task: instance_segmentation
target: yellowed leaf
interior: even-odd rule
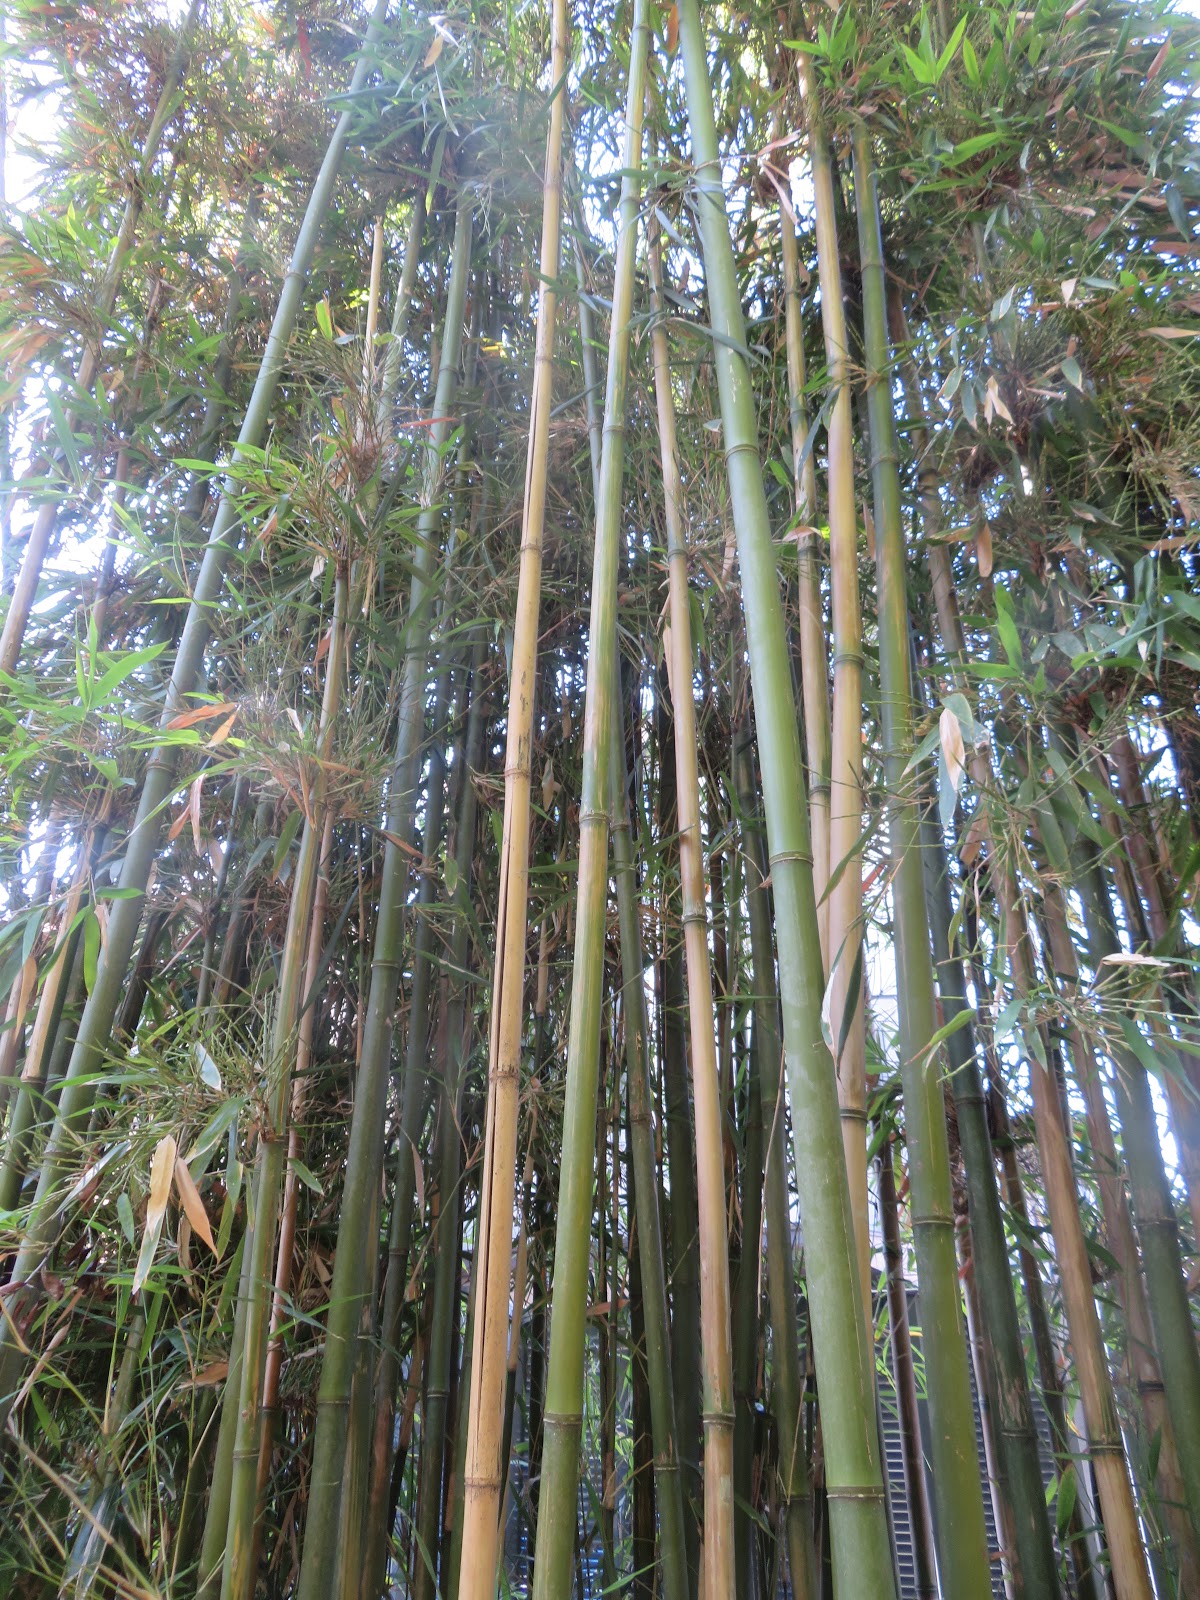
[[[176,1156],[174,1166],[175,1183],[183,1210],[194,1231],[205,1243],[214,1255],[219,1255],[204,1204],[189,1168],[182,1158]]]
[[[980,529],[975,538],[975,546],[977,565],[981,577],[986,578],[991,575],[993,568],[993,545],[991,531],[989,525],[985,522]]]
[[[149,1194],[142,1240],[132,1286],[132,1293],[137,1294],[144,1283],[153,1264],[170,1194],[176,1159],[176,1141],[172,1135],[162,1137],[156,1147],[151,1161]]]
[[[1077,286],[1078,279],[1073,277],[1062,281],[1061,286],[1061,292],[1064,305],[1069,304],[1073,296]]]
[[[436,33],[423,62],[423,68],[427,69],[436,63],[444,47],[445,39],[440,33]]]
[[[942,751],[948,775],[955,790],[959,789],[962,777],[965,770],[965,747],[960,724],[957,715],[947,706],[942,711],[939,724],[939,732]]]
[[[679,13],[677,4],[671,4],[668,13],[666,27],[666,42],[668,55],[674,55],[678,47],[679,27]]]
[[[215,748],[224,742],[229,736],[237,719],[238,711],[234,709],[213,735],[208,745],[209,750]]]

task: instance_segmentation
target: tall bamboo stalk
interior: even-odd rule
[[[828,953],[830,998],[828,1005],[862,1291],[869,1315],[871,1291],[866,1141],[865,985],[862,980],[862,715],[863,671],[858,553],[858,518],[855,504],[851,372],[841,276],[833,164],[808,59],[801,53],[797,58],[804,101],[812,171],[822,317],[829,384],[834,400],[828,423],[828,494],[833,666],[833,698],[830,753],[829,872],[841,874],[829,895]]]
[[[908,770],[914,742],[907,584],[897,438],[892,401],[883,248],[869,131],[861,124],[854,133],[854,174],[860,250],[872,475],[875,506],[882,730],[886,784],[902,1082],[923,1339],[927,1370],[934,1495],[938,1510],[939,1568],[943,1584],[956,1596],[988,1595],[990,1577],[967,1348],[960,1293],[940,1051],[929,1048],[937,1026],[915,778]]]
[[[459,191],[439,369],[425,450],[421,510],[413,556],[407,641],[386,825],[386,842],[372,956],[371,978],[349,1145],[318,1400],[305,1539],[297,1591],[301,1600],[328,1600],[338,1551],[337,1537],[349,1425],[348,1409],[364,1317],[377,1259],[379,1196],[383,1166],[385,1109],[409,867],[405,845],[412,824],[421,740],[424,729],[430,595],[444,470],[443,452],[453,424],[471,255],[474,196],[466,182]]]
[[[572,978],[558,1214],[556,1223],[541,1492],[532,1594],[535,1600],[556,1600],[567,1592],[574,1560],[584,1368],[587,1290],[607,892],[611,745],[617,663],[616,608],[621,529],[625,415],[638,210],[641,182],[643,117],[649,37],[646,0],[635,0],[629,43],[629,67],[622,146],[622,181],[593,563],[583,746],[577,910]]]
[[[476,1308],[465,1433],[466,1441],[461,1528],[455,1535],[462,1557],[457,1593],[465,1600],[492,1600],[496,1579],[499,1509],[506,1464],[501,1458],[521,1041],[523,1027],[531,809],[531,761],[550,412],[553,398],[554,348],[561,233],[563,124],[565,115],[568,24],[566,0],[553,0],[550,75],[553,88],[544,167],[540,275],[533,389],[531,400],[517,598],[507,716],[504,819],[489,1048],[488,1095],[475,1266]]]
[[[642,1326],[653,1449],[653,1477],[658,1510],[663,1600],[689,1600],[690,1588],[685,1512],[672,1379],[671,1336],[667,1304],[667,1279],[652,1112],[649,1054],[650,1048],[644,981],[645,964],[639,913],[620,681],[614,687],[610,767],[611,829],[620,936],[630,1162],[641,1296]],[[581,297],[580,325],[594,494],[598,504],[603,438],[590,310]]]
[[[805,1231],[808,1289],[821,1400],[835,1570],[846,1595],[895,1596],[895,1587],[876,1422],[873,1359],[838,1115],[836,1077],[819,1028],[824,985],[799,741],[776,567],[757,441],[751,370],[726,209],[707,58],[697,0],[680,0],[679,22],[696,180],[696,209],[704,257],[731,503],[738,548],[776,917],[784,1044],[792,1104],[797,1179]]]
[[[112,1029],[141,920],[146,890],[162,827],[162,809],[175,785],[177,747],[166,741],[151,750],[121,873],[120,889],[134,892],[114,902],[109,913],[107,939],[75,1042],[52,1133],[43,1156],[30,1225],[12,1269],[11,1285],[25,1285],[60,1226],[57,1194],[68,1163],[75,1129],[87,1118],[95,1091],[95,1074]],[[183,709],[198,676],[210,634],[212,609],[222,587],[225,567],[241,527],[237,467],[264,436],[316,246],[357,110],[343,110],[333,131],[309,199],[234,453],[234,470],[225,479],[214,524],[197,573],[161,715],[160,728],[166,728]],[[0,1328],[0,1426],[5,1424],[25,1353],[13,1336],[14,1321],[7,1317]],[[387,12],[388,0],[376,0],[347,93],[352,103],[374,66],[374,48]]]
[[[664,641],[674,720],[680,875],[688,993],[699,1210],[704,1439],[704,1554],[707,1595],[713,1597],[735,1594],[733,1361],[729,1262],[726,1241],[724,1166],[720,1084],[716,1043],[700,801],[687,546],[667,343],[662,321],[658,319],[652,338],[667,538],[669,627]],[[658,237],[650,234],[649,259],[655,309],[661,319],[664,306]]]

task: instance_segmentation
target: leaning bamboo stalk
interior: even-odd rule
[[[611,742],[617,660],[616,609],[621,526],[625,420],[649,34],[646,0],[636,0],[631,25],[622,153],[622,181],[593,562],[584,725],[577,905],[571,995],[558,1212],[555,1235],[550,1344],[547,1377],[542,1479],[532,1594],[535,1600],[556,1600],[569,1590],[575,1554],[576,1512],[582,1420],[586,1314],[607,901]],[[479,1600],[482,1590],[467,1590]]]
[[[866,1142],[865,986],[862,980],[862,730],[863,668],[858,560],[858,518],[855,504],[851,367],[843,298],[832,159],[807,56],[797,57],[805,108],[814,190],[814,209],[823,325],[829,383],[834,400],[828,423],[828,496],[833,666],[833,691],[830,745],[829,873],[841,872],[828,897],[829,1014],[864,1303],[870,1309],[870,1256]]]
[[[914,745],[907,580],[897,438],[892,399],[883,249],[870,134],[863,124],[854,134],[854,173],[861,265],[871,463],[875,506],[881,714],[892,881],[893,921],[903,1096],[928,1393],[934,1497],[937,1505],[939,1569],[942,1581],[953,1595],[986,1595],[990,1581],[979,1459],[976,1449],[968,1354],[959,1283],[952,1187],[941,1068],[942,1052],[929,1047],[937,1031],[932,961],[920,841],[920,815],[909,765]]]
[[[151,752],[123,864],[120,889],[135,892],[111,904],[107,940],[75,1042],[52,1133],[43,1156],[32,1219],[13,1266],[10,1284],[26,1284],[59,1228],[58,1193],[79,1124],[86,1121],[95,1091],[96,1073],[112,1029],[142,917],[145,895],[161,832],[163,807],[176,786],[176,747],[165,741]],[[235,469],[247,447],[256,448],[264,436],[319,234],[336,185],[339,167],[357,111],[347,108],[338,119],[313,186],[234,453]],[[186,707],[186,696],[193,691],[210,635],[212,609],[222,589],[225,567],[241,527],[240,485],[234,472],[225,479],[216,517],[194,584],[160,721],[162,730]],[[0,1427],[4,1426],[25,1353],[13,1336],[14,1321],[7,1317],[0,1328]],[[352,103],[374,65],[374,47],[386,16],[388,0],[377,0],[347,92]]]
[[[201,9],[200,0],[193,0],[183,22],[142,147],[141,156],[131,182],[118,231],[91,312],[102,327],[112,315],[125,266],[133,248],[152,173],[169,120],[180,106],[179,91],[189,60],[192,37]],[[39,509],[26,542],[0,637],[0,673],[13,673],[17,667],[30,614],[35,603],[40,576],[63,505],[62,499],[49,499]],[[99,369],[101,350],[99,342],[88,340],[75,374],[74,387],[83,394],[93,386]],[[71,412],[65,417],[65,429],[73,431],[75,419]]]
[[[521,1041],[523,1028],[531,811],[531,752],[536,682],[540,592],[561,232],[563,137],[569,21],[565,0],[553,0],[550,75],[553,91],[545,156],[538,312],[505,753],[505,794],[488,1072],[488,1093],[475,1273],[476,1312],[466,1421],[461,1532],[455,1531],[461,1554],[458,1592],[463,1600],[492,1600],[496,1579],[499,1505],[506,1465],[501,1458]]]
[[[741,577],[775,908],[784,1044],[791,1095],[798,1189],[805,1226],[808,1290],[821,1401],[835,1568],[844,1593],[884,1600],[896,1593],[876,1420],[873,1359],[838,1112],[836,1076],[819,1027],[824,985],[801,759],[788,652],[760,458],[751,371],[723,186],[707,56],[697,0],[680,0],[679,21],[696,181],[696,208],[705,266],[727,466]]]
[[[471,248],[474,198],[465,183],[459,193],[439,371],[425,450],[422,501],[413,556],[407,643],[385,832],[386,837],[359,1072],[351,1126],[314,1435],[309,1506],[297,1593],[301,1600],[329,1600],[338,1553],[338,1530],[349,1429],[348,1407],[360,1349],[360,1330],[376,1265],[379,1197],[383,1169],[386,1095],[389,1076],[393,1015],[399,980],[403,923],[409,873],[406,845],[412,823],[425,705],[430,593],[444,464],[442,456],[451,429],[462,344]]]
[[[760,823],[748,719],[742,718],[735,729],[734,774],[747,867],[748,908],[755,1001],[754,1012],[755,1047],[759,1053],[765,1150],[765,1208],[768,1286],[772,1348],[772,1403],[778,1435],[778,1478],[792,1600],[816,1600],[818,1590],[812,1527],[812,1497],[803,1429],[803,1385],[792,1251],[792,1239],[781,1079],[782,1046],[780,1041],[765,844]]]
[[[669,624],[664,642],[674,719],[680,875],[688,994],[699,1210],[701,1269],[701,1338],[704,1432],[704,1564],[708,1596],[734,1595],[736,1580],[734,1518],[734,1408],[730,1276],[726,1238],[723,1140],[707,909],[708,889],[703,859],[688,568],[689,563],[667,342],[661,318],[664,310],[661,262],[657,232],[649,240],[649,261],[656,319],[652,341],[667,536]]]
[[[255,1531],[261,1439],[261,1402],[271,1313],[282,1181],[288,1143],[297,1032],[303,1007],[303,986],[324,831],[328,772],[342,691],[348,572],[341,562],[336,575],[320,720],[315,743],[316,769],[295,868],[270,1043],[265,1068],[266,1111],[255,1163],[250,1229],[248,1295],[228,1519],[222,1577],[222,1600],[249,1600],[256,1582]]]

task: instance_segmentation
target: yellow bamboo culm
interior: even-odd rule
[[[557,280],[560,262],[563,135],[568,28],[566,0],[553,0],[550,82],[555,86],[547,142],[544,178],[539,300],[505,758],[505,797],[489,1054],[488,1091],[475,1270],[477,1281],[465,1459],[460,1600],[491,1600],[495,1593],[500,1503],[506,1464],[501,1460],[508,1346],[520,1052],[523,1025],[531,803],[531,763],[549,427],[553,383]]]

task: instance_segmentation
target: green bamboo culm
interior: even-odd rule
[[[957,1600],[985,1600],[991,1590],[980,1471],[975,1435],[968,1353],[962,1313],[940,1051],[928,1048],[937,1028],[915,778],[907,770],[913,747],[912,689],[903,522],[888,337],[884,259],[869,130],[861,123],[854,132],[854,180],[860,249],[867,394],[876,530],[881,721],[886,780],[902,1081],[931,1435],[932,1470],[941,1582]]]
[[[721,174],[708,65],[697,0],[680,0],[679,19],[696,187],[696,209],[703,253],[750,661],[775,912],[784,1047],[791,1100],[797,1179],[805,1236],[808,1292],[821,1405],[834,1570],[840,1595],[887,1600],[896,1594],[876,1417],[873,1352],[857,1269],[834,1072],[820,1022],[824,986],[798,729],[776,564],[757,442],[757,424],[750,365]]]
[[[792,1600],[817,1600],[818,1594],[812,1524],[812,1495],[803,1428],[803,1380],[792,1251],[792,1237],[780,1065],[782,1059],[773,950],[766,847],[758,811],[749,720],[742,718],[735,729],[734,776],[747,869],[748,909],[754,994],[754,1031],[760,1066],[765,1155],[764,1205],[767,1233],[767,1266],[771,1343],[771,1399],[778,1437],[778,1484]]]
[[[649,37],[646,0],[635,0],[630,38],[619,233],[615,269],[592,580],[583,751],[576,935],[573,964],[558,1213],[556,1224],[542,1470],[533,1589],[534,1600],[558,1600],[570,1592],[576,1541],[576,1513],[582,1416],[586,1314],[608,873],[609,779],[616,656],[616,592],[620,545],[626,397],[642,155],[643,116]]]
[[[623,713],[618,670],[615,678],[610,761],[611,830],[622,967],[621,1000],[623,1008],[629,1134],[650,1412],[663,1600],[690,1600],[686,1523],[672,1375],[671,1340],[657,1160],[652,1122],[653,1098],[650,1079],[649,1038],[644,982],[645,962],[638,905]],[[590,308],[582,297],[578,305],[594,495],[598,504],[603,431]]]
[[[352,1121],[318,1400],[307,1521],[298,1588],[299,1600],[327,1600],[338,1555],[337,1534],[347,1442],[351,1385],[359,1350],[360,1331],[377,1252],[379,1193],[383,1165],[386,1097],[391,1064],[392,1021],[400,973],[404,913],[409,873],[407,853],[401,846],[411,825],[424,711],[429,589],[433,568],[445,445],[450,433],[462,346],[472,234],[473,194],[465,183],[459,193],[439,370],[426,449],[421,513],[417,523],[406,655],[386,827],[387,836],[372,958],[372,972]]]
[[[105,946],[76,1037],[54,1125],[45,1150],[28,1230],[11,1268],[10,1283],[15,1286],[27,1283],[59,1229],[58,1191],[69,1162],[77,1130],[87,1119],[95,1092],[97,1075],[121,999],[141,920],[151,868],[156,860],[164,807],[175,786],[177,746],[166,740],[151,752],[121,872],[120,889],[129,896],[112,902]],[[213,610],[222,589],[226,564],[241,529],[239,467],[264,437],[314,253],[357,111],[349,108],[338,119],[313,186],[234,452],[231,472],[225,477],[211,533],[198,570],[160,720],[162,730],[184,709],[196,683],[210,635]],[[6,1317],[0,1325],[0,1430],[6,1423],[26,1353],[13,1336],[18,1318]],[[351,102],[365,83],[375,61],[375,47],[387,14],[388,0],[377,0],[347,93]]]

